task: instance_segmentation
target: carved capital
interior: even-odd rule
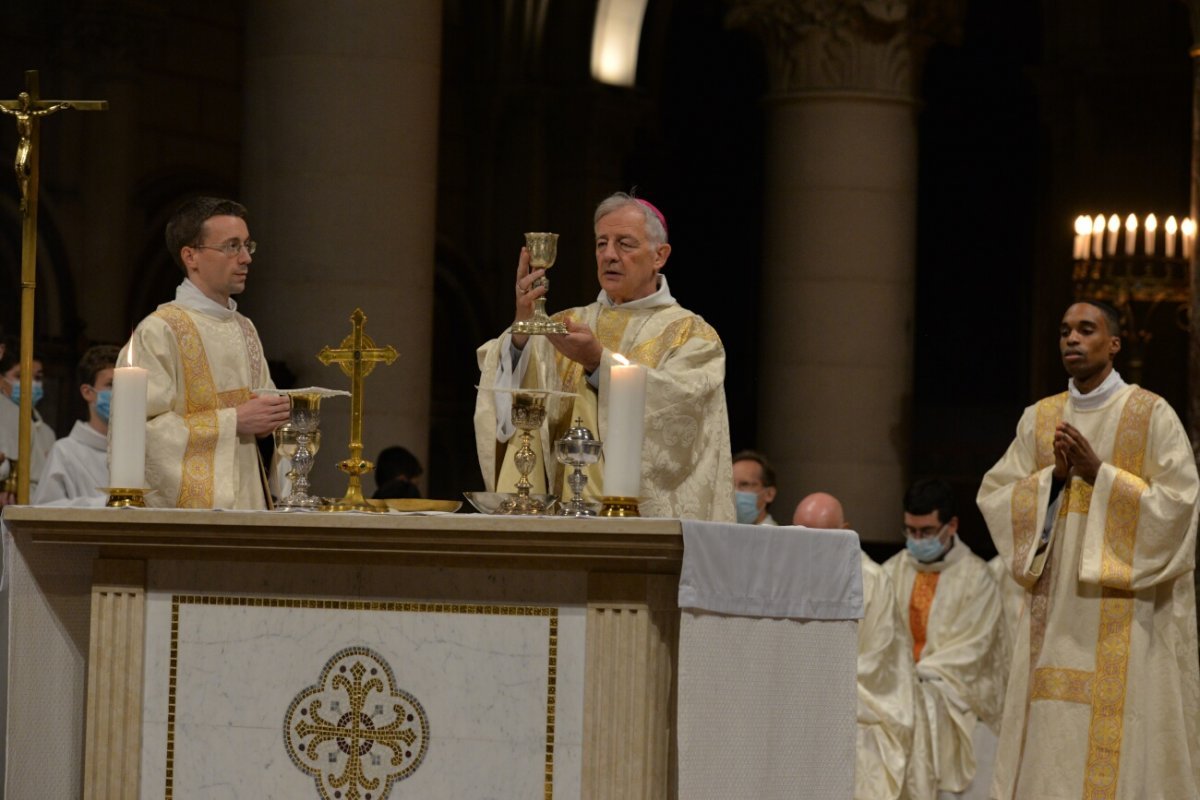
[[[960,34],[965,0],[758,0],[733,0],[725,24],[754,31],[765,43],[771,94],[777,95],[801,92],[859,92],[908,99],[916,97],[921,59],[929,45],[938,40],[956,41]]]

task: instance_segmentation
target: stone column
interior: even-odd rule
[[[926,23],[914,5],[870,0],[737,0],[729,15],[728,24],[755,30],[764,41],[769,73],[763,285],[759,322],[760,360],[758,443],[774,462],[781,482],[776,517],[784,523],[803,494],[823,489],[842,500],[849,520],[866,540],[898,539],[908,456],[911,398],[916,212],[915,32]]]
[[[349,11],[331,0],[261,0],[250,4],[246,28],[245,123],[242,178],[251,234],[262,246],[253,263],[243,305],[259,329],[268,358],[284,360],[297,377],[297,385],[348,388],[348,380],[337,367],[323,367],[314,356],[325,345],[336,345],[350,333],[350,314],[360,306],[368,317],[366,331],[380,347],[391,343],[401,354],[392,366],[378,366],[365,382],[364,456],[372,461],[383,447],[402,443],[427,464],[430,395],[441,29],[441,3],[424,0],[362,0]],[[334,467],[348,453],[349,401],[335,398],[322,406],[322,444],[312,476],[314,494],[342,495],[347,478]],[[364,476],[364,488],[369,497],[376,483]]]

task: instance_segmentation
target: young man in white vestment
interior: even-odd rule
[[[167,224],[166,239],[170,254],[185,274],[173,302],[162,305],[140,323],[120,356],[119,366],[131,362],[149,370],[146,447],[147,505],[156,507],[266,509],[267,495],[256,437],[267,435],[289,419],[289,398],[257,390],[274,389],[258,334],[250,320],[237,312],[233,296],[244,291],[256,243],[250,239],[244,206],[230,200],[198,196],[184,203]]]
[[[0,453],[5,453],[8,459],[0,472],[0,480],[12,477],[13,462],[23,458],[19,452],[19,410],[21,386],[20,348],[17,342],[11,341],[0,352],[0,440]],[[31,383],[33,412],[31,429],[30,484],[30,498],[34,495],[56,437],[54,431],[42,418],[35,408],[43,396],[43,362],[35,356],[32,362],[33,376]],[[15,501],[15,497],[0,491],[0,506]]]
[[[993,786],[993,797],[1023,800],[1093,798],[1153,800],[1200,797],[1200,676],[1198,672],[1194,576],[1197,496],[1200,486],[1189,440],[1175,412],[1161,397],[1122,380],[1112,363],[1121,346],[1118,314],[1108,306],[1083,301],[1069,306],[1060,324],[1059,347],[1069,379],[1067,391],[1044,399],[1024,410],[1011,447],[984,478],[977,500],[1008,571],[1027,591],[1026,611],[1019,622]]]
[[[565,335],[530,336],[506,333],[479,348],[480,384],[474,420],[481,470],[488,490],[512,491],[518,477],[511,441],[516,431],[510,419],[511,397],[492,388],[538,388],[567,392],[572,396],[548,398],[546,421],[536,433],[539,470],[531,477],[535,491],[569,496],[566,471],[554,456],[554,444],[578,418],[601,441],[608,437],[607,400],[610,368],[617,353],[646,369],[646,397],[640,485],[641,515],[734,522],[730,437],[723,385],[725,358],[722,342],[713,327],[674,300],[662,271],[671,252],[664,217],[652,204],[619,192],[601,201],[594,214],[595,254],[600,290],[596,302],[553,315],[569,329]],[[516,320],[527,320],[547,288],[533,284],[546,270],[532,269],[527,251],[522,247],[516,274]],[[603,497],[602,462],[588,466],[587,497]]]
[[[896,800],[900,798],[928,799],[934,795],[932,760],[927,741],[913,739],[918,720],[923,720],[923,705],[916,702],[918,690],[907,627],[899,612],[890,579],[881,567],[860,550],[864,615],[858,626],[857,688],[857,732],[854,800]],[[823,529],[848,529],[841,503],[829,493],[817,492],[803,498],[793,513],[792,525]]]
[[[77,420],[69,435],[57,441],[51,451],[36,491],[31,495],[33,505],[103,506],[108,485],[107,438],[114,368],[120,349],[111,345],[98,345],[87,349],[77,367],[77,377],[80,392],[87,405],[88,417],[86,421]]]
[[[942,480],[920,480],[909,487],[904,499],[904,529],[906,548],[882,564],[892,581],[898,606],[907,619],[933,763],[939,797],[985,798],[990,784],[990,770],[1005,692],[1009,649],[1003,621],[1000,593],[984,562],[957,535],[958,520],[953,489]]]

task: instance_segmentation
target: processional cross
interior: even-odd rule
[[[386,511],[386,509],[370,505],[363,497],[360,476],[372,470],[375,464],[362,458],[362,433],[363,379],[373,371],[377,363],[392,364],[399,354],[391,345],[382,348],[376,347],[372,339],[364,333],[363,328],[367,318],[361,309],[357,308],[350,317],[352,328],[351,334],[343,340],[338,348],[324,347],[316,356],[326,366],[336,363],[351,380],[351,398],[350,457],[337,465],[350,476],[348,488],[343,499],[323,507],[322,510],[339,511],[348,510],[371,511]]]
[[[38,72],[29,69],[25,74],[25,90],[14,100],[0,100],[0,113],[16,118],[18,139],[14,167],[20,195],[20,210],[22,215],[21,316],[21,384],[18,453],[31,453],[32,397],[32,365],[36,277],[37,221],[39,180],[38,160],[40,120],[61,110],[106,111],[109,105],[104,100],[44,100],[40,98]],[[17,465],[17,503],[29,503],[30,458],[21,457]],[[6,453],[11,458],[18,454]]]

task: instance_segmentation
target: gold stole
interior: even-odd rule
[[[913,662],[919,662],[927,637],[928,619],[935,594],[940,572],[917,572],[914,577],[914,582],[909,605],[909,622],[913,637]]]
[[[217,391],[199,331],[188,313],[177,306],[166,306],[153,313],[168,324],[176,340],[182,362],[185,393],[185,412],[183,416],[189,432],[183,459],[179,494],[176,504],[177,508],[212,508],[214,499],[214,464],[219,432],[217,410],[235,407],[248,400],[251,393],[248,387],[222,392]],[[247,330],[248,321],[238,316],[246,342],[254,340]],[[252,375],[261,375],[259,360],[251,357]]]
[[[1086,800],[1116,797],[1118,779],[1128,663],[1133,615],[1133,593],[1127,588],[1102,587],[1094,672],[1037,666],[1044,642],[1056,559],[1051,557],[1034,587],[1030,611],[1030,668],[1032,672],[1026,706],[1026,719],[1032,701],[1057,701],[1087,704],[1092,707],[1083,795]],[[1119,420],[1111,464],[1122,472],[1113,484],[1107,506],[1101,576],[1104,582],[1131,585],[1132,565],[1141,493],[1146,487],[1142,473],[1151,416],[1158,396],[1137,386],[1127,397]],[[1024,559],[1040,532],[1036,530],[1037,473],[1014,486],[1012,505],[1015,551],[1014,572],[1023,567]],[[1037,409],[1036,451],[1038,471],[1054,464],[1053,437],[1067,398],[1065,393],[1039,401]],[[1093,488],[1083,481],[1071,480],[1065,490],[1068,494],[1060,505],[1060,517],[1071,512],[1088,513]],[[1032,515],[1028,486],[1032,481]]]

